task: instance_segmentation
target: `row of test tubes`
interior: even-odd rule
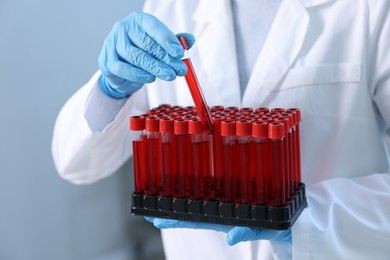
[[[142,194],[149,196],[171,197],[178,199],[201,200],[215,200],[225,203],[263,205],[275,207],[284,206],[295,196],[301,182],[300,165],[300,143],[299,136],[300,110],[296,108],[285,109],[281,108],[244,108],[216,106],[210,108],[213,122],[213,132],[206,131],[194,107],[171,106],[164,104],[145,112],[146,114],[130,117],[130,125],[133,145],[135,194]]]

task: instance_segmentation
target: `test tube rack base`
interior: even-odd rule
[[[216,200],[200,200],[180,199],[169,197],[149,196],[142,194],[132,194],[132,201],[131,214],[153,217],[189,221],[202,222],[235,226],[240,226],[256,228],[264,228],[276,230],[285,230],[290,228],[307,205],[305,190],[305,185],[300,182],[299,188],[296,192],[294,197],[290,200],[286,206],[278,207],[245,204],[229,203],[223,203]]]

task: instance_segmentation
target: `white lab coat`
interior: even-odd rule
[[[292,250],[295,259],[388,259],[390,255],[390,177],[386,146],[389,142],[390,108],[390,53],[389,49],[390,29],[390,0],[285,0],[281,4],[263,48],[259,55],[242,100],[240,94],[235,44],[230,1],[226,0],[166,0],[146,2],[145,11],[153,13],[175,32],[190,31],[196,36],[197,42],[189,52],[209,105],[241,106],[298,107],[302,110],[301,137],[302,161],[302,179],[306,183],[309,207],[302,213],[292,229]],[[130,115],[143,113],[147,109],[163,103],[191,105],[192,101],[184,81],[181,77],[173,82],[158,81],[148,85],[129,98],[126,104],[112,123],[101,133],[92,133],[83,115],[84,107],[90,91],[97,83],[100,73],[96,73],[88,83],[75,94],[66,104],[59,115],[55,128],[52,147],[54,160],[59,173],[62,177],[77,184],[94,182],[111,174],[125,162],[132,154],[128,121]],[[271,252],[268,242],[249,242],[230,247],[226,246],[224,234],[211,231],[187,230],[162,230],[167,259],[266,259]],[[274,244],[273,252],[282,258],[288,255],[289,247]]]

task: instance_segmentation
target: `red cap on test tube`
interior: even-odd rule
[[[236,134],[239,136],[248,136],[252,134],[252,130],[251,121],[249,120],[241,120],[236,122]]]
[[[213,111],[224,111],[224,106],[219,105],[217,106],[212,106],[210,110]]]
[[[268,123],[264,121],[255,121],[257,122],[252,122],[252,136],[256,138],[267,138],[268,136]]]
[[[135,131],[140,131],[145,129],[145,117],[141,116],[134,116],[130,117],[130,130]]]
[[[180,135],[188,134],[188,122],[186,120],[182,119],[176,119],[174,122],[174,133]]]
[[[232,106],[231,107],[227,107],[225,108],[225,112],[230,113],[234,113],[238,111],[239,110],[238,107]]]
[[[298,108],[290,108],[285,111],[290,112],[295,112],[296,114],[296,116],[297,120],[296,120],[298,123],[301,122],[301,116],[300,109]]]
[[[269,113],[269,108],[265,107],[259,107],[261,108],[257,108],[256,107],[255,112],[260,112],[265,113],[263,114]]]
[[[202,122],[198,119],[194,118],[194,119],[189,120],[188,125],[188,133],[191,134],[202,134],[204,132],[204,128]]]
[[[285,127],[283,123],[279,122],[272,122],[268,124],[268,132],[269,138],[274,139],[280,139],[284,137],[285,135]]]
[[[290,128],[290,120],[288,118],[284,117],[278,117],[274,119],[274,122],[278,122],[283,123],[285,129],[285,133],[288,133]]]
[[[231,120],[226,120],[221,122],[221,135],[224,136],[234,136],[236,133],[236,122]]]
[[[159,122],[160,120],[154,117],[153,117],[150,116],[145,119],[145,130],[151,132],[158,132],[159,130]]]
[[[160,126],[160,132],[163,133],[173,133],[174,131],[174,120],[170,118],[162,118],[161,120],[160,118],[160,123],[159,128]]]
[[[271,111],[271,113],[281,113],[285,112],[285,109],[283,108],[272,108]]]

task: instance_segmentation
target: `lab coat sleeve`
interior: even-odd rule
[[[61,177],[75,184],[88,184],[106,177],[113,173],[123,164],[127,161],[132,154],[131,135],[129,129],[129,117],[133,114],[140,114],[147,110],[148,104],[144,88],[133,94],[127,101],[113,121],[101,132],[92,132],[85,117],[85,105],[92,89],[97,87],[101,73],[98,71],[90,80],[90,81],[75,93],[64,105],[57,118],[54,128],[52,143],[52,153],[55,165],[58,172]]]
[[[387,259],[390,255],[390,172],[383,173],[367,173],[366,177],[352,178],[337,178],[324,181],[307,188],[308,208],[304,210],[292,229],[293,251],[294,259],[369,259]],[[369,76],[368,82],[372,89],[372,96],[378,111],[385,124],[384,139],[389,148],[390,132],[389,133],[390,118],[390,52],[388,48],[390,31],[389,6],[389,1],[371,1],[370,12],[371,17],[370,28],[370,41],[368,51],[368,63],[367,67]]]

